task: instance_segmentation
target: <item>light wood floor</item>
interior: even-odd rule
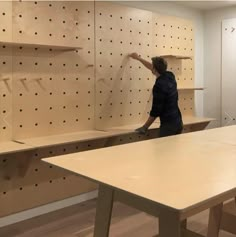
[[[84,203],[45,215],[13,225],[6,227],[0,229],[0,237],[92,237],[93,227],[94,222],[96,201],[92,200]],[[158,220],[155,218],[119,203],[115,203],[114,207],[110,237],[154,237],[158,232]],[[188,228],[199,233],[204,234],[206,233],[208,214],[208,212],[204,212],[189,219],[188,224]],[[220,237],[234,237],[236,236],[222,231],[221,230]]]

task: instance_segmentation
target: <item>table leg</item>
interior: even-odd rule
[[[181,222],[178,213],[169,211],[170,210],[167,210],[163,212],[162,211],[159,217],[159,237],[181,237]]]
[[[104,185],[100,185],[99,187],[99,191],[97,203],[96,215],[95,224],[94,237],[108,237],[109,235],[110,224],[112,212],[113,205],[113,201],[114,193],[113,189],[109,187]]]
[[[218,237],[219,235],[220,226],[221,222],[223,207],[223,203],[221,203],[211,208],[210,211],[209,217],[208,230],[207,237]]]
[[[187,219],[186,219],[182,221],[181,222],[181,228],[183,229],[187,229]]]

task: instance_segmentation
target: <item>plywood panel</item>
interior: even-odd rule
[[[26,174],[22,179],[14,174],[17,173],[18,165],[17,161],[21,158],[16,155],[13,158],[11,155],[5,156],[0,156],[0,192],[7,192],[13,189],[18,189],[21,187],[30,186],[44,182],[68,176],[68,172],[64,170],[41,162],[41,158],[50,157],[57,155],[67,154],[89,150],[101,148],[107,146],[108,141],[109,139],[100,139],[96,141],[80,142],[76,142],[69,144],[63,144],[55,146],[51,146],[43,148],[41,148],[33,153],[31,159],[32,160],[29,168]],[[51,189],[54,189],[53,182],[49,182],[52,183]],[[71,192],[66,194],[70,197]],[[80,188],[79,191],[83,191]],[[111,145],[115,145],[114,143]],[[48,191],[44,190],[46,192]]]
[[[183,117],[186,116],[190,116],[194,117],[195,113],[195,104],[194,95],[194,91],[179,91],[179,106],[182,113]]]
[[[158,15],[153,13],[153,50],[156,54],[160,56],[164,56],[168,55],[177,56],[190,57],[190,59],[180,59],[172,57],[165,57],[168,63],[168,70],[172,71],[175,74],[178,87],[184,88],[189,87],[194,87],[194,33],[193,24],[191,21],[175,17],[170,16]],[[179,103],[180,109],[184,117],[185,116],[194,115],[194,106],[195,108],[194,99],[194,91],[179,91]]]
[[[3,44],[0,44],[0,141],[7,141],[11,139],[12,135],[12,55],[11,57],[12,52],[10,48],[9,48]]]
[[[0,41],[9,41],[9,43],[12,39],[12,1],[0,1],[0,20],[1,24],[0,29]]]
[[[0,215],[2,216],[7,215],[21,211],[27,209],[45,204],[53,201],[65,199],[70,193],[70,196],[75,196],[95,189],[97,186],[88,181],[75,176],[71,176],[63,177],[53,180],[49,180],[45,182],[39,183],[29,186],[20,187],[17,189],[12,189],[11,191],[7,192],[0,193],[0,199],[1,203],[0,210]]]
[[[11,139],[12,129],[12,52],[11,48],[7,47],[5,44],[1,43],[3,41],[11,41],[12,37],[12,5],[11,1],[0,1],[0,23],[1,21],[0,29],[0,142],[7,141]]]
[[[152,24],[153,32],[153,50],[157,56],[164,55],[171,55],[173,52],[173,48],[172,43],[173,41],[171,37],[173,37],[172,34],[172,29],[170,25],[171,24],[169,18],[169,16],[165,16],[153,13],[152,18],[153,16],[153,26]]]
[[[87,130],[92,130],[94,126],[94,16],[94,2],[34,2],[10,1],[8,2],[0,2],[0,18],[1,22],[0,33],[0,113],[0,141],[12,140],[12,132],[15,139],[42,136]],[[68,145],[50,149],[45,149],[35,152],[32,165],[24,178],[15,177],[19,164],[17,157],[5,156],[0,158],[0,199],[2,204],[0,212],[2,216],[89,191],[95,188],[94,184],[74,177],[68,177],[67,172],[44,165],[40,161],[41,157],[53,156],[55,154],[63,154],[93,148],[95,144],[90,143]],[[61,46],[67,47],[83,48],[76,50],[65,50]],[[12,107],[13,111],[13,122],[11,121]],[[73,189],[76,185],[79,189]],[[13,95],[13,103],[11,97]],[[11,129],[13,125],[13,133]]]
[[[105,127],[109,127],[119,125],[136,123],[142,121],[146,115],[146,107],[150,108],[150,97],[153,80],[151,73],[138,62],[127,57],[128,54],[136,51],[148,60],[151,60],[152,53],[151,49],[152,39],[152,13],[145,11],[117,5],[109,3],[96,2],[96,127],[101,129]]]
[[[151,60],[151,56],[176,55],[192,57],[194,53],[194,35],[193,26],[190,21],[174,17],[158,15],[153,13],[107,3],[96,3],[96,80],[96,127],[100,129],[104,129],[108,127],[132,124],[143,122],[146,118],[150,109],[150,104],[152,100],[151,89],[154,83],[153,77],[145,79],[148,72],[140,63],[129,59],[124,56],[133,51],[140,53],[143,58]],[[167,59],[169,65],[168,69],[174,72],[179,87],[194,87],[194,59],[183,60],[170,58]],[[181,92],[180,99],[180,106],[183,114],[193,115],[194,107],[194,95],[192,91],[189,93],[184,93],[184,98]]]
[[[194,31],[192,21],[184,19],[165,15],[161,15],[153,13],[153,45],[155,52],[159,55],[172,55],[193,56],[194,54]]]
[[[93,2],[14,2],[13,7],[13,42],[19,42],[19,47],[13,47],[14,60],[13,65],[14,113],[14,138],[22,138],[56,134],[84,130],[93,129],[94,117],[94,10]],[[27,47],[20,45],[20,43],[26,43],[46,45],[54,45],[84,47],[80,50],[63,51],[57,48],[49,47]]]

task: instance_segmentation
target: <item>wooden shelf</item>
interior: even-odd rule
[[[211,123],[209,122],[214,121],[217,119],[211,118],[200,117],[190,116],[184,116],[182,117],[184,126],[193,125],[195,125],[205,123]],[[155,123],[159,125],[160,125],[160,121],[158,119]]]
[[[112,136],[123,135],[131,133],[135,133],[134,132],[135,129],[140,127],[143,126],[143,122],[142,124],[129,125],[121,126],[114,127],[103,130],[105,131]],[[191,125],[199,124],[203,124],[203,123],[207,124],[210,122],[216,120],[212,118],[205,118],[189,116],[185,116],[184,118],[183,116],[183,122],[184,126]],[[158,120],[157,118],[156,122],[153,123],[149,129],[150,130],[156,129],[159,128],[160,124],[159,118]]]
[[[16,153],[17,152],[33,150],[34,148],[31,146],[24,144],[12,141],[7,141],[9,142],[1,142],[0,145],[0,155],[4,155],[12,153]]]
[[[93,130],[86,130],[88,131],[84,131],[73,133],[69,133],[56,135],[39,137],[23,139],[18,141],[22,143],[27,144],[36,148],[44,147],[55,146],[63,144],[68,144],[76,142],[80,142],[89,141],[102,138],[106,138],[108,135],[107,133],[103,131]]]
[[[204,88],[202,87],[179,87],[176,89],[181,90],[204,90]]]
[[[6,42],[0,41],[0,45],[8,47],[18,47],[35,48],[52,49],[64,51],[72,51],[82,49],[81,47],[70,46],[54,45],[39,44],[35,44],[20,42]]]
[[[183,59],[191,59],[194,57],[190,56],[176,55],[160,55],[160,57],[167,58],[181,59],[185,60]]]
[[[102,130],[91,130],[73,133],[71,133],[56,135],[41,137],[31,138],[19,140],[17,141],[19,142],[35,148],[50,147],[59,145],[64,144],[68,144],[76,142],[92,141],[93,140],[105,138],[110,138],[116,136],[128,134],[133,133],[135,133],[135,129],[140,127],[144,124],[143,123],[141,124],[136,124],[121,126],[114,127]],[[192,125],[196,124],[209,123],[209,122],[215,120],[211,118],[202,118],[194,117],[188,116],[190,117],[184,117],[183,120],[184,125]],[[160,124],[159,120],[151,125],[150,130],[159,128]]]
[[[14,159],[14,162],[16,162],[16,169],[12,169],[12,167],[5,167],[2,174],[3,179],[9,180],[13,177],[23,177],[26,175],[34,156],[35,148],[31,146],[17,142],[13,141],[10,141],[6,142],[1,142],[0,145],[0,156],[5,158],[5,157]]]
[[[211,118],[198,117],[190,116],[185,116],[184,115],[183,120],[184,125],[191,125],[204,123],[208,123],[212,121],[214,121],[217,119]]]
[[[119,126],[105,129],[104,131],[105,131],[112,136],[124,135],[126,134],[135,133],[135,129],[139,128],[139,127],[143,126],[143,123],[138,123],[140,124],[135,124],[129,125]],[[159,124],[155,123],[154,123],[150,126],[149,130],[156,129],[159,127]]]

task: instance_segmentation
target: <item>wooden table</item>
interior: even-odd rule
[[[159,237],[166,237],[195,236],[201,236],[193,233],[185,235],[182,231],[182,222],[191,216],[211,207],[208,233],[208,237],[214,237],[218,236],[222,207],[223,202],[236,196],[236,126],[227,127],[169,137],[150,140],[112,147],[107,148],[44,159],[47,162],[65,169],[94,181],[100,183],[94,237],[107,237],[109,234],[109,229],[113,202],[114,198],[155,216],[159,216]]]

